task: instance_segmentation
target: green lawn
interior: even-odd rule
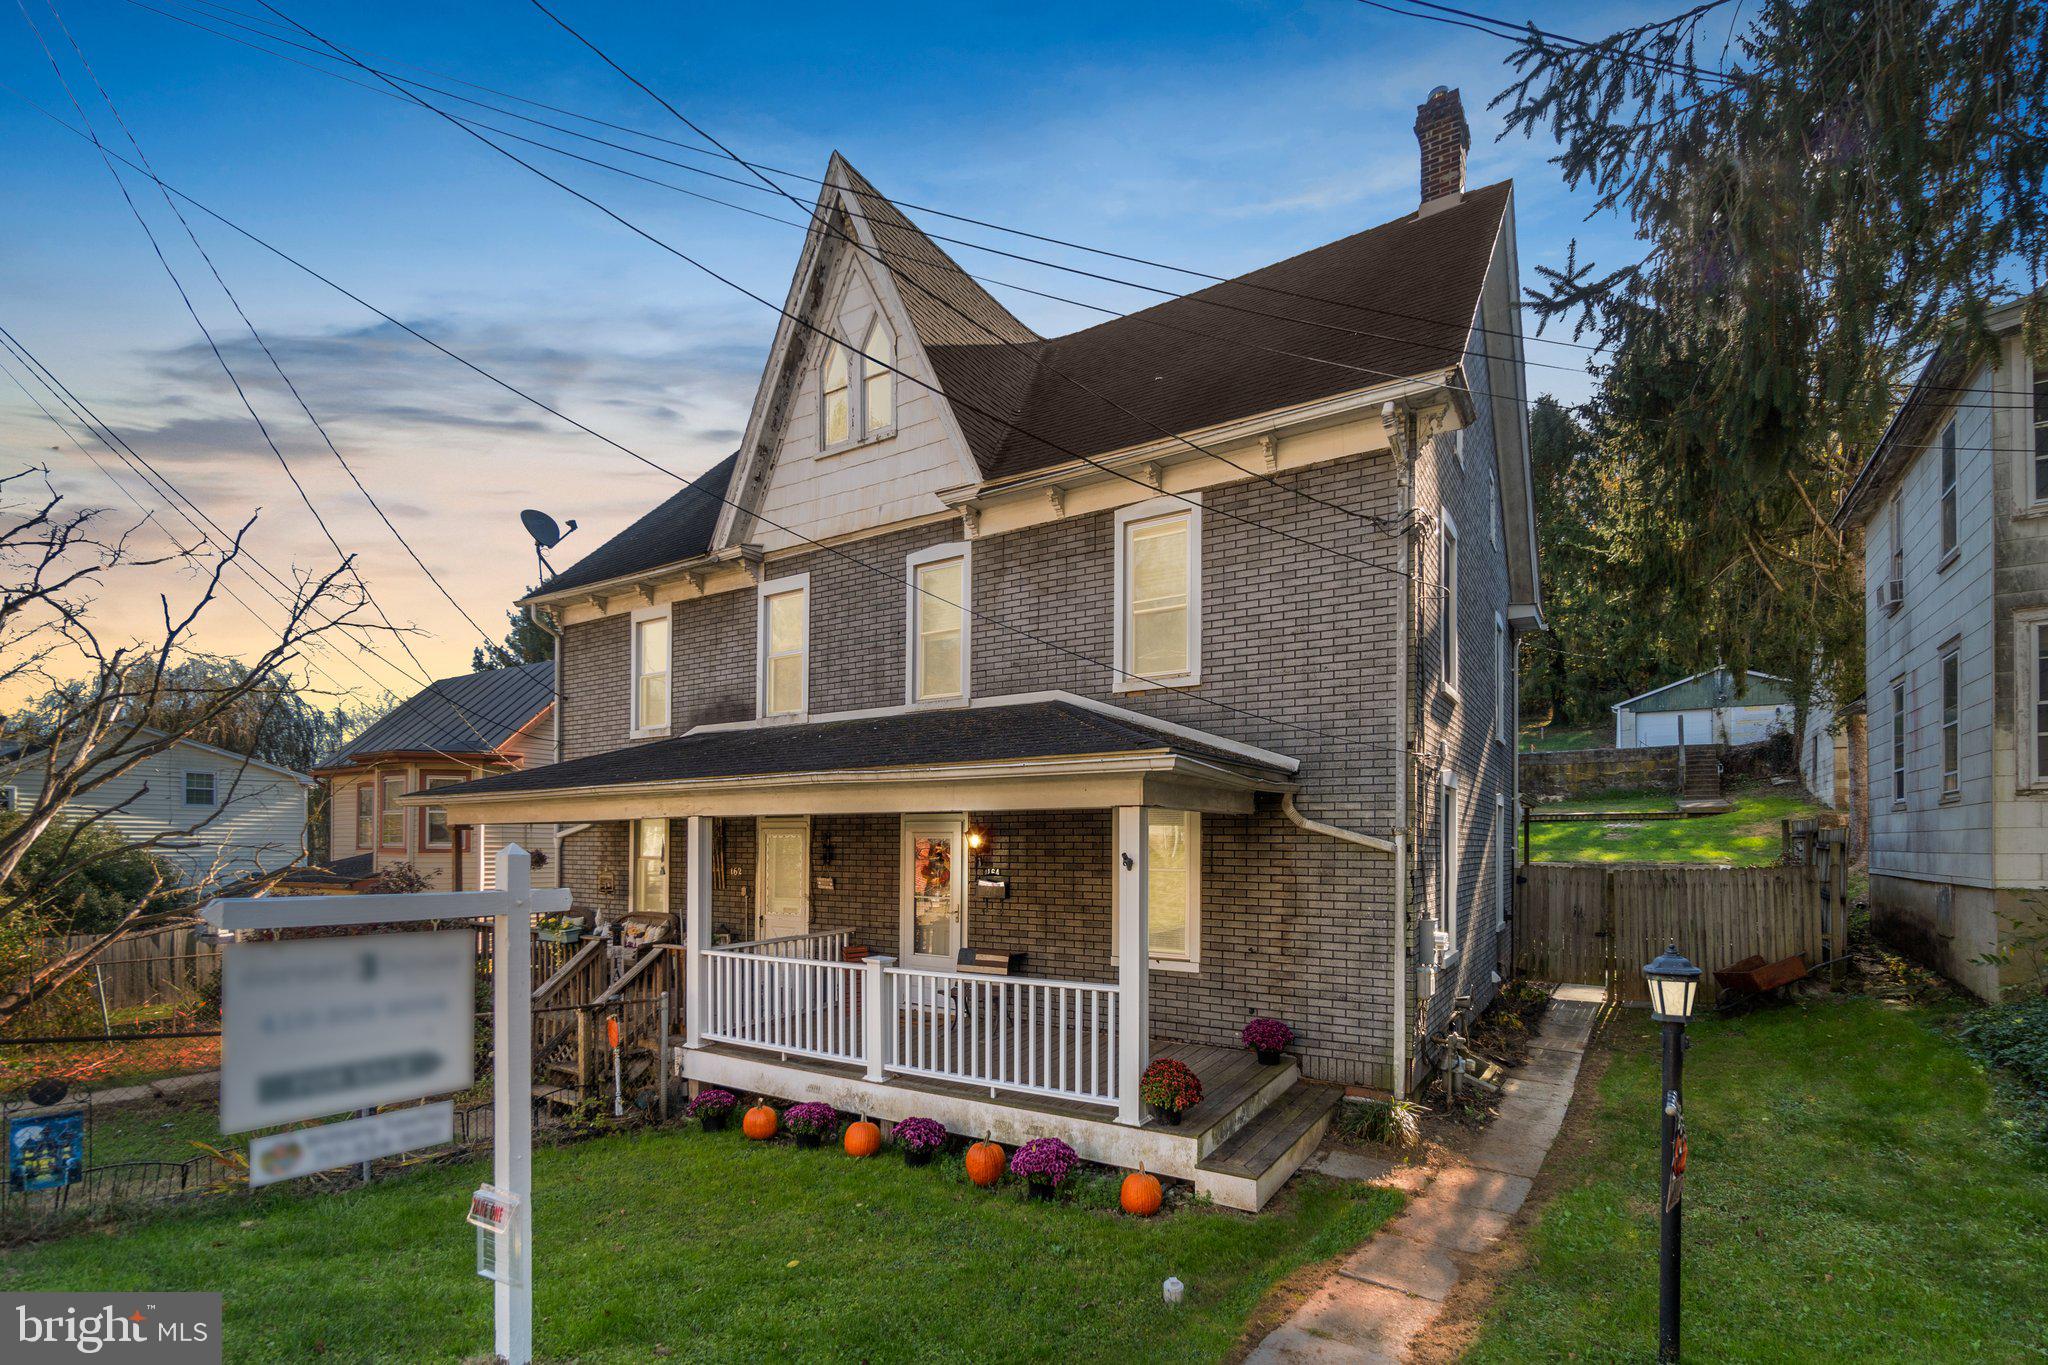
[[[1264,1292],[1292,1269],[1349,1250],[1398,1209],[1398,1193],[1304,1176],[1283,1196],[1284,1206],[1257,1218],[1194,1207],[1145,1223],[1112,1212],[1114,1183],[1088,1180],[1070,1203],[1031,1205],[1012,1184],[985,1192],[968,1184],[956,1158],[916,1171],[891,1154],[859,1163],[838,1152],[749,1143],[736,1135],[672,1131],[605,1138],[536,1153],[536,1348],[545,1359],[645,1361],[663,1346],[678,1359],[1214,1360],[1227,1353]],[[225,1293],[227,1357],[232,1360],[456,1360],[489,1353],[490,1287],[474,1275],[474,1232],[462,1222],[469,1193],[488,1171],[475,1162],[330,1196],[238,1195],[111,1234],[87,1234],[0,1255],[0,1289],[219,1290]],[[1186,1282],[1187,1302],[1169,1311],[1160,1284],[1171,1274]]]
[[[1521,731],[1521,745],[1524,751],[1558,751],[1605,747],[1612,744],[1613,732],[1610,724],[1584,727],[1575,729],[1555,727],[1531,727]]]
[[[1587,822],[1532,822],[1530,829],[1530,858],[1541,862],[1709,862],[1759,866],[1774,863],[1781,853],[1781,819],[1816,815],[1823,811],[1801,795],[1770,793],[1736,793],[1733,808],[1723,814],[1686,819],[1607,823]],[[1542,806],[1543,811],[1645,811],[1674,809],[1675,799],[1666,794],[1631,794]]]
[[[1686,1072],[1691,1161],[1686,1183],[1683,1324],[1688,1358],[1717,1360],[2010,1361],[2048,1353],[2048,1150],[2020,1145],[1996,1121],[1985,1077],[1925,1008],[1855,1000],[1813,1002],[1695,1026]],[[1553,1156],[1565,1187],[1530,1230],[1531,1261],[1495,1295],[1468,1361],[1647,1360],[1654,1354],[1657,1320],[1657,1063],[1652,1026],[1640,1011],[1620,1016],[1616,1055],[1600,1086],[1588,1144],[1562,1144]]]

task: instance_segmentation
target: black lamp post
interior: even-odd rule
[[[1679,1357],[1680,1218],[1682,1203],[1682,1178],[1686,1161],[1686,1143],[1682,1109],[1682,1062],[1685,1045],[1684,1030],[1692,1012],[1701,969],[1679,954],[1672,943],[1661,956],[1644,966],[1653,1017],[1662,1027],[1662,1193],[1661,1204],[1659,1361],[1676,1361]]]

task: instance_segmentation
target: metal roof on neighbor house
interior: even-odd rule
[[[435,790],[437,800],[650,784],[756,777],[767,779],[802,774],[1030,759],[1160,753],[1181,754],[1276,781],[1287,779],[1290,768],[1249,755],[1067,701],[1045,700],[838,720],[704,731],[531,769],[509,772]]]
[[[342,767],[380,753],[436,752],[453,753],[496,753],[553,702],[553,662],[544,661],[520,666],[489,670],[436,681],[382,718],[320,764],[321,770]]]
[[[1793,705],[1793,699],[1782,678],[1753,671],[1747,674],[1745,687],[1738,688],[1731,670],[1719,668],[1697,674],[1617,704],[1615,708],[1639,713],[1713,709],[1725,706],[1775,707]]]

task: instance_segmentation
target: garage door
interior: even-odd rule
[[[1706,743],[1712,740],[1712,712],[1707,710],[1678,712],[1647,712],[1639,714],[1637,724],[1637,747],[1670,746],[1680,744],[1680,718],[1684,717],[1684,738],[1687,743]]]

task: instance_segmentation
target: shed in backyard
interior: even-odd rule
[[[1742,744],[1762,739],[1779,730],[1791,730],[1795,706],[1785,678],[1751,671],[1740,685],[1732,671],[1719,666],[1614,704],[1615,747],[1624,749],[1690,744]]]

